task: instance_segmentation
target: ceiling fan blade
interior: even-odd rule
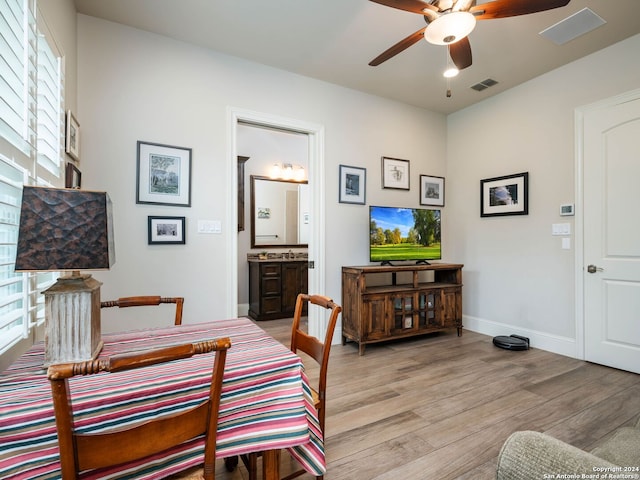
[[[370,0],[370,1],[386,6],[422,15],[426,14],[425,13],[425,9],[429,11],[439,12],[438,8],[431,4],[423,0]]]
[[[449,53],[453,62],[460,71],[468,67],[472,64],[472,54],[470,44],[468,37],[465,37],[457,42],[449,44]]]
[[[479,13],[475,15],[477,20],[502,18],[530,14],[566,6],[571,0],[496,0],[494,1],[471,7],[469,11],[474,14]]]
[[[423,28],[412,34],[391,47],[374,59],[368,64],[371,66],[376,66],[395,56],[422,39],[424,39],[424,32],[427,27],[423,27]]]

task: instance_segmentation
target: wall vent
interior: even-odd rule
[[[490,78],[487,79],[482,81],[476,84],[471,86],[471,89],[473,89],[477,91],[481,91],[492,86],[496,85],[498,82]]]

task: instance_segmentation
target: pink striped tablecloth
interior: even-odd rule
[[[104,345],[101,356],[230,336],[233,345],[228,353],[223,384],[218,430],[217,457],[222,458],[250,452],[286,448],[313,476],[325,473],[325,460],[322,436],[301,359],[249,320],[242,318],[204,323],[103,335]],[[132,371],[72,378],[71,383],[76,428],[89,431],[137,422],[197,405],[208,393],[213,353]],[[0,375],[0,478],[33,480],[60,478],[58,447],[50,387],[43,367],[43,346],[40,342]],[[82,479],[158,479],[202,463],[204,440],[198,439],[159,455],[114,469],[87,472]]]

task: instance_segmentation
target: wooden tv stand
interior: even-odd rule
[[[359,343],[359,354],[363,356],[366,344],[430,333],[456,327],[458,336],[462,335],[462,271],[463,265],[439,263],[428,265],[423,264],[394,266],[342,266],[342,345],[346,344],[347,339]]]

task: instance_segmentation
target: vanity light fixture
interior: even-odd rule
[[[270,177],[275,179],[279,178],[287,180],[291,180],[300,181],[304,180],[305,176],[305,171],[303,167],[299,165],[295,165],[290,163],[276,163],[272,165]]]

